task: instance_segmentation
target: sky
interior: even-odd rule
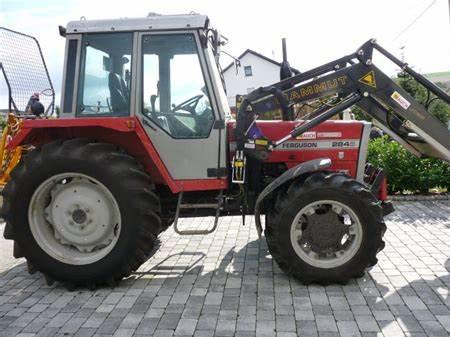
[[[83,16],[87,19],[100,19],[124,17],[144,17],[150,12],[165,14],[177,14],[193,12],[209,15],[213,26],[229,39],[229,43],[224,49],[228,52],[237,56],[249,48],[277,60],[281,60],[281,37],[287,38],[288,58],[292,66],[302,71],[312,68],[355,51],[362,43],[371,38],[376,38],[378,42],[400,58],[403,53],[408,63],[418,71],[425,73],[444,71],[450,71],[450,33],[449,0],[340,0],[290,1],[286,0],[270,1],[241,1],[229,0],[221,2],[212,0],[154,0],[150,1],[134,0],[73,0],[69,1],[59,0],[0,0],[0,25],[15,30],[35,36],[40,42],[58,96],[57,101],[58,105],[62,78],[64,51],[64,39],[58,35],[58,25],[65,26],[68,21],[77,20]],[[388,73],[394,73],[394,67],[382,67],[386,64],[381,60],[379,66]],[[224,66],[230,63],[231,59],[224,55],[221,62]],[[0,109],[6,105],[0,99]],[[0,90],[4,91],[4,87],[0,86]]]

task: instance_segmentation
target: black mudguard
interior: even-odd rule
[[[320,171],[328,169],[331,165],[331,159],[327,158],[321,158],[309,161],[300,164],[288,170],[281,175],[269,184],[259,195],[255,204],[254,212],[255,218],[255,224],[259,237],[261,237],[262,227],[260,217],[260,206],[264,199],[281,186],[287,182],[292,180],[305,173]]]

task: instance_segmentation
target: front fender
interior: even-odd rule
[[[331,166],[331,159],[327,158],[321,158],[302,163],[288,170],[281,175],[269,184],[259,195],[256,201],[254,210],[255,220],[255,224],[259,237],[261,237],[262,227],[260,217],[260,206],[263,201],[273,192],[281,186],[303,174],[311,172],[319,171],[327,169]]]

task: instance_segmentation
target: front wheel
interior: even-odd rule
[[[382,210],[374,195],[363,185],[351,178],[339,173],[328,173],[321,172],[310,175],[306,179],[293,182],[287,189],[279,194],[274,206],[268,214],[265,233],[270,251],[280,268],[305,283],[317,282],[321,284],[338,283],[346,283],[349,279],[362,276],[367,268],[377,264],[376,254],[385,246],[382,237],[386,229],[383,219]]]
[[[137,161],[114,145],[94,142],[84,139],[74,139],[53,142],[36,149],[27,154],[11,174],[12,178],[3,191],[4,202],[2,212],[6,222],[5,238],[15,240],[15,257],[26,257],[31,270],[42,271],[48,280],[58,280],[71,287],[82,286],[94,287],[103,284],[114,284],[135,270],[154,252],[158,245],[157,237],[161,227],[159,199],[152,190],[152,185],[149,177],[141,168]]]

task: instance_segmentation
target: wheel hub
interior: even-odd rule
[[[346,227],[342,222],[339,216],[329,208],[319,210],[314,214],[308,217],[305,224],[305,229],[303,233],[305,240],[310,243],[311,248],[318,253],[325,253],[330,252],[339,248],[343,237],[346,232]]]
[[[30,202],[29,217],[30,227],[39,245],[52,256],[64,262],[72,261],[73,264],[82,264],[91,263],[106,255],[113,247],[117,241],[121,225],[119,208],[111,192],[102,184],[93,178],[77,173],[68,173],[55,176],[42,183],[35,192]]]
[[[80,225],[85,223],[87,219],[87,212],[82,209],[75,209],[72,214],[72,218],[75,223],[80,224]]]
[[[299,211],[292,222],[290,235],[292,246],[295,251],[300,258],[312,266],[323,268],[333,268],[342,265],[353,257],[356,253],[362,241],[362,227],[359,219],[351,208],[346,205],[334,200],[324,200],[310,203]]]
[[[46,209],[46,217],[49,223],[52,224],[55,230],[55,238],[62,244],[70,245],[76,247],[79,251],[88,252],[96,248],[100,248],[108,245],[112,240],[114,236],[114,229],[115,225],[111,216],[114,214],[109,203],[98,186],[83,178],[75,178],[63,184],[57,184],[51,191],[51,201],[49,205]]]

